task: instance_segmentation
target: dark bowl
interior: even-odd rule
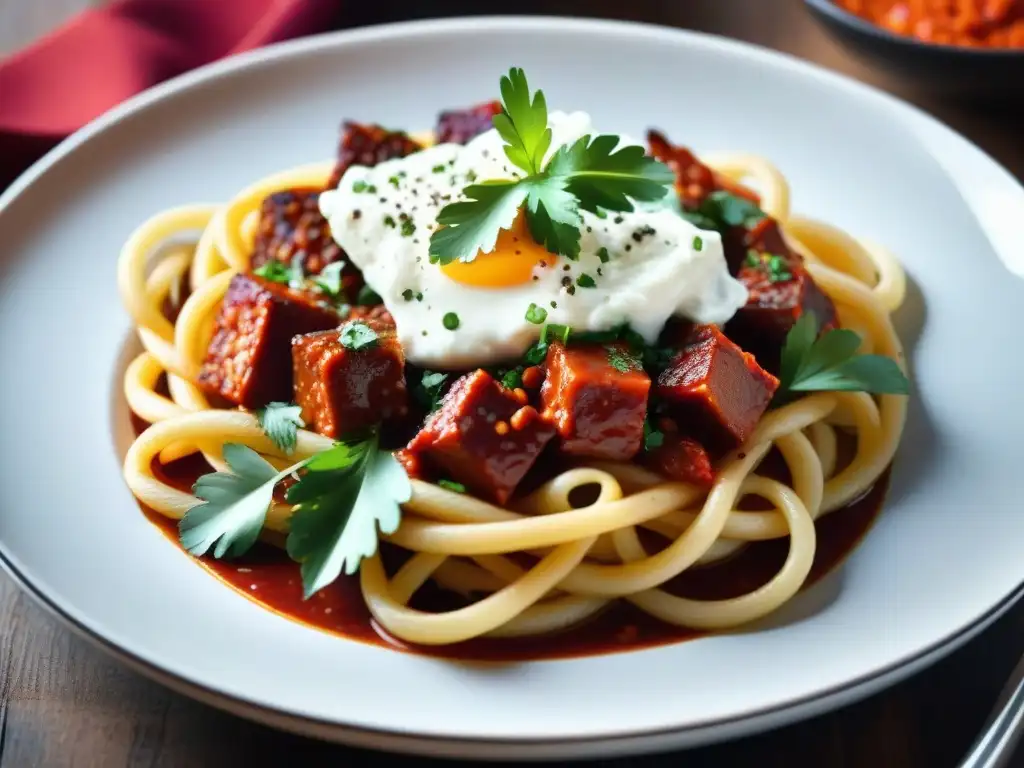
[[[927,43],[914,38],[895,34],[839,7],[830,0],[803,0],[813,14],[840,43],[857,56],[916,87],[938,95],[990,101],[994,99],[1024,97],[1024,49],[985,49]]]

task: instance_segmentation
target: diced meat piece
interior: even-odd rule
[[[439,117],[436,133],[438,143],[450,143],[465,144],[475,137],[493,128],[493,117],[501,112],[501,104],[497,101],[492,101],[463,110],[451,110],[442,112]]]
[[[818,286],[799,262],[788,264],[787,271],[781,275],[789,279],[778,279],[780,273],[772,271],[768,266],[767,257],[758,257],[758,265],[744,264],[737,277],[748,290],[748,301],[725,326],[725,333],[745,350],[753,354],[760,366],[778,375],[782,348],[789,331],[804,312],[813,312],[823,332],[837,326],[836,310],[832,301]]]
[[[343,125],[337,161],[327,185],[328,190],[336,188],[344,174],[352,165],[359,165],[371,167],[387,160],[404,157],[422,149],[422,146],[402,131],[390,131],[378,125],[367,125],[346,121]]]
[[[408,445],[408,450],[414,454],[421,454],[428,463],[437,467],[484,499],[500,504],[505,503],[556,432],[526,401],[525,392],[508,390],[483,370],[477,370],[458,379],[445,396],[440,406]]]
[[[731,341],[715,325],[698,325],[693,328],[679,353],[658,377],[656,392],[678,426],[682,435],[693,437],[713,451],[725,451],[743,443],[753,431],[778,387],[778,380],[759,366],[753,356],[743,351]]]
[[[266,197],[261,205],[259,225],[257,230],[251,264],[254,269],[274,260],[290,266],[297,255],[306,274],[318,274],[326,265],[343,259],[344,254],[332,238],[329,225],[319,210],[319,190],[306,188],[296,188],[273,193]]]
[[[337,438],[363,430],[406,413],[408,402],[404,373],[404,356],[393,326],[374,320],[351,320],[336,329],[297,336],[292,339],[291,346],[294,375],[294,400],[302,409],[302,418],[312,429],[328,437]],[[376,340],[358,348],[345,345],[346,334],[355,326],[366,326],[376,335]]]
[[[647,462],[653,469],[669,479],[692,484],[703,487],[708,487],[713,484],[715,477],[710,456],[705,448],[695,440],[668,430],[664,435],[662,444],[647,454]]]
[[[655,130],[649,130],[647,136],[652,156],[668,165],[676,175],[676,189],[685,208],[695,209],[715,190],[724,190],[745,198],[755,203],[759,203],[759,197],[755,192],[717,173],[703,163],[687,148],[671,144],[663,134]]]
[[[748,228],[740,226],[729,228],[723,235],[723,250],[730,273],[735,277],[748,261],[748,254],[752,251],[759,254],[780,256],[792,270],[802,264],[802,257],[790,248],[783,235],[781,228],[775,219],[766,216]]]
[[[394,329],[396,325],[392,316],[383,304],[367,306],[353,306],[349,308],[346,320],[358,320],[377,321]]]
[[[629,460],[638,453],[643,443],[643,428],[651,382],[641,365],[624,343],[604,345],[594,344],[566,346],[560,343],[552,343],[549,347],[545,364],[546,376],[541,391],[541,410],[543,418],[554,424],[560,438],[560,449],[566,454],[620,461]]]
[[[290,401],[292,392],[292,369],[290,355],[290,341],[293,336],[335,327],[341,321],[336,310],[313,294],[297,290],[247,274],[238,274],[231,280],[215,321],[215,331],[199,374],[198,382],[204,389],[222,396],[233,403],[251,410],[273,401]]]

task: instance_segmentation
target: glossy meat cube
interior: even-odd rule
[[[541,391],[541,411],[545,419],[555,425],[560,439],[560,449],[566,454],[622,461],[628,460],[638,453],[643,443],[643,428],[651,382],[641,365],[624,344],[566,346],[560,343],[552,343],[549,348],[545,364],[546,374]]]
[[[778,386],[778,380],[760,367],[752,355],[744,352],[714,325],[697,325],[692,329],[682,348],[669,365],[658,377],[656,391],[677,425],[681,435],[694,438],[713,451],[729,450],[744,442],[752,433]]]
[[[450,143],[465,144],[475,137],[493,128],[493,117],[501,112],[500,102],[492,101],[463,110],[450,110],[442,112],[439,116],[436,131],[436,139],[438,143]]]
[[[336,329],[293,337],[291,346],[294,376],[294,400],[302,409],[302,417],[308,427],[328,437],[340,438],[406,414],[408,402],[404,373],[404,356],[395,335],[394,326],[375,320],[348,321]],[[348,332],[356,324],[371,330],[376,337],[375,341],[357,347],[346,341]]]
[[[329,225],[320,212],[318,204],[320,191],[313,189],[296,188],[270,194],[262,203],[251,263],[253,269],[275,260],[289,267],[297,256],[305,274],[319,274],[326,265],[344,259],[342,249],[333,240]]]
[[[682,203],[687,209],[696,209],[715,190],[725,190],[758,204],[759,198],[753,191],[719,174],[703,163],[686,147],[671,144],[662,132],[650,130],[647,135],[651,155],[669,166],[676,175],[676,189]]]
[[[822,330],[836,327],[837,319],[835,306],[829,297],[819,288],[810,275],[799,263],[791,263],[786,274],[788,279],[778,279],[778,273],[774,274],[764,261],[759,260],[758,266],[744,265],[737,277],[748,289],[748,301],[725,326],[726,334],[745,350],[754,355],[761,367],[778,375],[782,348],[789,331],[804,312],[813,312]]]
[[[524,392],[506,389],[484,370],[477,370],[460,378],[447,393],[439,407],[408,446],[410,453],[422,455],[426,462],[436,467],[480,497],[504,505],[556,432],[527,402]]]
[[[692,484],[702,487],[708,487],[713,484],[715,477],[710,456],[705,448],[693,438],[685,437],[675,432],[667,431],[664,435],[662,444],[648,453],[645,462],[653,469],[669,479]]]
[[[344,174],[353,164],[371,167],[387,160],[404,157],[423,148],[403,131],[390,131],[378,125],[367,125],[346,121],[343,125],[337,161],[327,185],[328,190],[336,188]]]
[[[207,391],[218,394],[237,405],[250,409],[261,407],[272,401],[290,401],[292,392],[292,369],[290,355],[290,341],[293,336],[336,327],[340,319],[335,309],[314,294],[296,290],[246,274],[238,274],[231,281],[215,320],[215,330],[197,381]]]

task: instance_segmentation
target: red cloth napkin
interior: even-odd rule
[[[0,62],[0,190],[60,140],[130,96],[177,74],[229,55],[293,37],[331,28],[342,0],[121,0],[83,13],[53,33]]]

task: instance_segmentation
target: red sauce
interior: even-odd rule
[[[280,549],[261,543],[239,560],[219,561],[206,557],[193,560],[245,597],[287,618],[351,639],[413,652],[463,660],[515,661],[543,658],[574,657],[632,650],[691,639],[707,633],[666,625],[622,601],[614,601],[603,613],[567,631],[537,638],[495,639],[482,638],[451,646],[423,648],[409,645],[389,636],[371,617],[360,594],[358,577],[343,577],[308,600],[303,599],[298,566]],[[734,557],[719,564],[690,570],[665,586],[672,593],[696,599],[724,599],[750,592],[770,580],[779,570],[788,554],[788,538],[751,544]],[[814,583],[842,562],[871,526],[881,506],[888,481],[888,470],[868,493],[848,507],[829,514],[817,523],[817,546],[814,564],[804,588]],[[196,455],[164,466],[154,461],[154,475],[170,484],[186,490],[209,467]],[[453,597],[427,584],[416,596],[412,606],[424,610],[445,610],[457,607]],[[149,519],[177,546],[177,523],[143,507]],[[758,472],[787,480],[784,464],[772,454]],[[384,548],[385,564],[396,563],[401,556],[396,550]]]
[[[971,47],[996,48],[1024,48],[1024,0],[835,0],[837,5],[893,33],[912,37],[931,43]]]

